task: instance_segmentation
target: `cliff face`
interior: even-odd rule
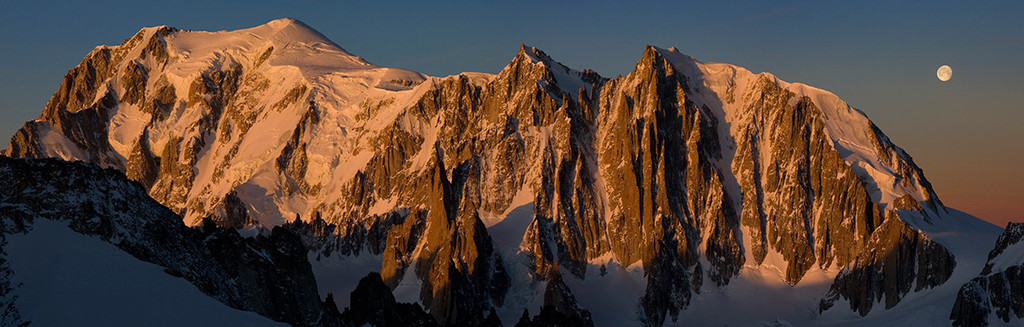
[[[520,311],[506,298],[517,286],[510,271],[527,270],[530,280],[550,283],[567,277],[585,281],[599,265],[641,266],[645,290],[636,301],[640,320],[654,326],[676,319],[701,289],[725,287],[745,269],[778,269],[786,283],[798,285],[810,270],[837,276],[820,309],[826,310],[841,298],[863,316],[883,297],[890,309],[908,293],[944,284],[956,265],[954,255],[913,226],[950,219],[919,168],[866,117],[829,92],[725,64],[699,62],[672,49],[646,48],[631,73],[612,79],[566,67],[539,50],[525,45],[498,75],[469,73],[440,78],[370,64],[348,53],[299,21],[279,20],[252,29],[215,33],[179,31],[168,27],[145,29],[116,47],[99,47],[69,73],[40,117],[24,126],[11,140],[7,155],[81,160],[120,170],[143,185],[152,197],[194,226],[208,217],[219,226],[280,225],[297,233],[304,244],[321,255],[380,255],[382,282],[394,289],[405,281],[419,283],[418,300],[441,325],[483,324],[491,307]],[[520,208],[533,209],[511,250],[498,247],[489,231]]]
[[[1024,319],[1024,224],[1011,222],[996,241],[994,248],[990,251],[985,265],[979,275],[963,285],[960,289],[950,314],[954,326],[986,326],[992,323],[1005,323],[1018,322]]]

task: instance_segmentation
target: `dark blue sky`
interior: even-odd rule
[[[757,72],[768,71],[787,81],[805,83],[832,91],[866,113],[895,141],[914,156],[945,203],[1002,225],[1007,220],[1024,221],[1024,87],[1024,1],[818,2],[746,1],[660,2],[581,1],[553,3],[534,1],[459,3],[435,2],[381,4],[375,1],[343,3],[321,1],[297,2],[202,1],[120,2],[21,1],[0,3],[0,138],[7,139],[24,121],[36,118],[65,73],[97,44],[115,45],[145,26],[166,25],[195,30],[228,30],[255,26],[283,16],[302,20],[349,51],[379,65],[405,68],[432,75],[449,75],[465,71],[498,72],[515,54],[521,41],[538,47],[571,68],[590,68],[609,78],[629,72],[647,44],[676,48],[700,60],[730,62]],[[936,80],[935,71],[942,64],[953,66],[954,78],[945,84]]]

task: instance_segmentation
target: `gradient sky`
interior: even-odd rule
[[[802,82],[832,91],[869,116],[891,139],[913,156],[945,204],[1003,226],[1008,221],[1024,222],[1024,1],[982,1],[858,2],[706,1],[698,3],[619,1],[580,1],[572,2],[524,1],[465,3],[430,2],[382,5],[377,0],[342,3],[318,1],[305,2],[191,1],[132,2],[8,1],[0,2],[0,138],[5,142],[25,121],[36,118],[68,70],[76,65],[96,45],[116,45],[145,26],[167,25],[194,30],[229,30],[250,27],[281,17],[299,18],[349,51],[377,65],[405,68],[440,77],[465,71],[497,73],[508,63],[523,42],[540,48],[569,67],[593,69],[607,77],[628,74],[648,43],[666,48],[673,46],[701,61],[730,62],[757,72],[768,71],[789,82]],[[955,70],[952,81],[938,82],[934,71],[945,63]]]

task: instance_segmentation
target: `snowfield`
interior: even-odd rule
[[[14,274],[12,285],[21,285],[13,291],[18,298],[16,302],[23,319],[30,322],[34,326],[287,326],[254,313],[233,309],[204,294],[186,280],[167,274],[161,266],[141,261],[104,241],[74,232],[63,222],[37,218],[30,233],[8,235],[8,244],[4,249]]]

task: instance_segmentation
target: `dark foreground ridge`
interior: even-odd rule
[[[111,169],[101,169],[91,164],[80,162],[66,162],[54,159],[14,159],[0,155],[0,223],[4,228],[0,237],[0,245],[6,244],[6,235],[29,232],[37,219],[64,221],[75,232],[96,237],[112,244],[141,260],[163,266],[168,274],[182,277],[198,287],[202,292],[234,308],[255,312],[272,319],[297,325],[316,325],[339,319],[325,310],[317,292],[315,280],[306,256],[306,251],[297,237],[283,229],[275,229],[267,236],[243,238],[233,229],[216,227],[211,222],[195,228],[185,227],[180,217],[150,198],[137,182],[129,181],[121,172]],[[16,302],[7,296],[13,288],[6,284],[3,300],[7,311],[4,323],[19,323]],[[1,278],[7,284],[12,270],[5,265]]]
[[[1000,323],[996,321],[989,321],[990,315],[994,312],[996,317],[1003,323],[1018,322],[1024,321],[1024,263],[1021,248],[1024,243],[1024,223],[1018,223],[1010,222],[997,240],[994,249],[990,252],[985,266],[978,276],[961,287],[950,315],[954,326],[987,326],[990,322]]]

